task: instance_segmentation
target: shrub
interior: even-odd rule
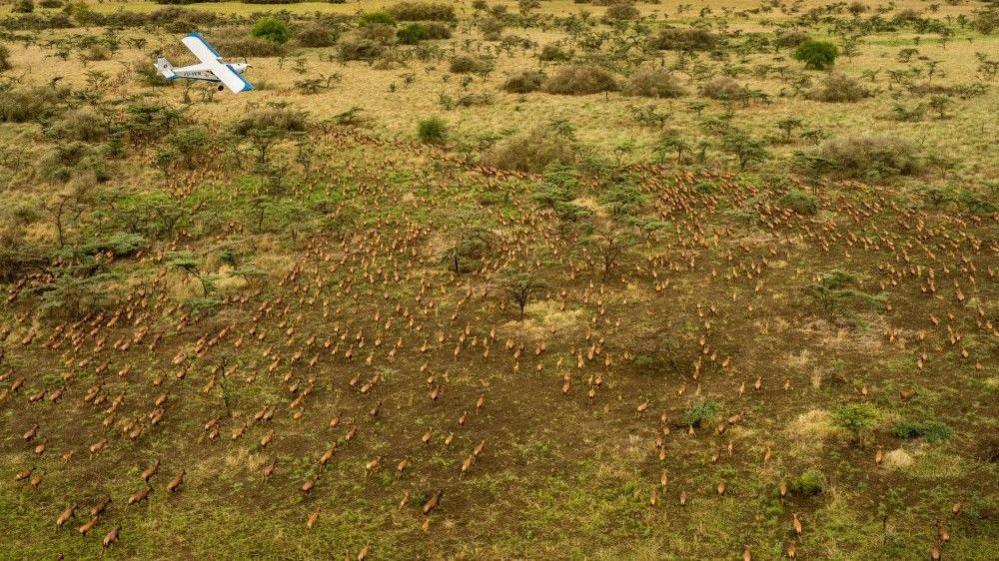
[[[839,52],[838,48],[831,42],[813,40],[809,40],[799,45],[795,51],[794,58],[799,61],[804,62],[807,69],[822,70],[831,68],[834,64]]]
[[[64,2],[61,0],[42,0],[39,2],[39,6],[49,9],[56,9],[64,7]]]
[[[287,24],[282,20],[272,17],[266,17],[257,21],[251,29],[251,36],[259,38],[266,39],[275,43],[282,44],[286,43],[290,37],[290,31]]]
[[[17,13],[32,13],[34,10],[34,4],[33,0],[16,0],[11,10],[12,12]]]
[[[793,480],[788,489],[793,493],[800,496],[814,496],[822,493],[826,485],[826,477],[822,472],[814,469],[809,469]]]
[[[80,55],[81,59],[88,61],[102,61],[109,60],[112,55],[111,51],[105,45],[99,44],[91,44]]]
[[[640,11],[632,4],[628,2],[621,2],[610,5],[605,12],[605,19],[609,21],[613,21],[632,20],[640,17]]]
[[[842,73],[834,72],[829,74],[818,88],[811,92],[808,96],[811,99],[826,102],[855,102],[869,95],[869,91],[856,80]]]
[[[297,41],[301,46],[309,48],[318,48],[329,47],[335,44],[337,40],[337,32],[329,27],[321,24],[316,23],[307,26],[298,32],[297,37]]]
[[[718,37],[707,30],[696,28],[668,28],[662,30],[658,35],[652,38],[651,43],[653,47],[662,50],[693,51],[704,51],[714,49],[718,42]]]
[[[456,18],[454,9],[451,5],[443,3],[417,2],[402,2],[392,6],[386,11],[398,21],[454,21]]]
[[[0,44],[0,72],[12,69],[12,66],[9,59],[10,55],[10,50],[6,45]]]
[[[446,141],[448,130],[447,124],[441,119],[437,117],[431,117],[431,118],[423,120],[418,123],[417,132],[419,139],[426,143],[437,144],[441,144]]]
[[[339,54],[342,60],[364,60],[369,61],[378,58],[382,53],[384,49],[383,45],[375,41],[368,39],[352,39],[341,42]]]
[[[57,122],[50,128],[49,133],[61,139],[91,142],[102,140],[107,136],[109,125],[92,107],[83,106],[76,109],[69,111]]]
[[[225,37],[214,42],[216,46],[229,57],[272,57],[281,56],[286,53],[286,49],[284,45],[270,40],[257,37]]]
[[[110,177],[107,172],[105,159],[99,150],[95,147],[78,141],[67,143],[61,143],[50,150],[39,163],[39,169],[43,177],[52,181],[67,182],[77,176],[89,176],[92,182],[100,182],[107,181]]]
[[[502,87],[503,90],[510,93],[527,93],[537,91],[541,89],[544,79],[544,75],[536,71],[527,70],[512,74],[507,78]]]
[[[503,169],[535,173],[540,173],[553,163],[571,165],[577,158],[578,150],[572,135],[550,126],[541,126],[524,135],[511,138],[486,151],[481,158],[485,164]]]
[[[454,55],[450,61],[449,70],[454,73],[479,73],[487,71],[491,68],[491,62],[474,56],[465,54]]]
[[[718,412],[720,408],[716,402],[705,402],[693,406],[684,416],[683,420],[686,425],[694,427],[699,427],[710,422]]]
[[[382,11],[365,12],[359,16],[359,21],[361,26],[376,25],[376,24],[381,25],[395,26],[396,22],[395,18],[389,13]]]
[[[251,111],[235,123],[233,129],[237,135],[244,136],[255,130],[272,129],[284,132],[301,132],[306,130],[307,121],[305,112],[284,108],[269,108]]]
[[[774,44],[778,47],[786,48],[791,47],[796,47],[811,39],[806,32],[798,30],[788,30],[786,31],[781,31],[776,34],[774,40]]]
[[[746,88],[738,83],[735,79],[727,76],[720,76],[704,84],[701,89],[703,95],[712,99],[727,100],[731,100],[738,99],[746,95]]]
[[[126,257],[134,254],[148,245],[144,237],[135,233],[117,232],[106,237],[95,240],[87,244],[82,248],[84,252],[88,254],[105,253],[110,252],[116,257]]]
[[[500,19],[493,17],[486,17],[479,21],[478,26],[479,30],[482,32],[484,40],[492,41],[496,41],[500,39],[504,24]]]
[[[446,39],[450,38],[452,34],[451,27],[447,24],[439,22],[428,22],[423,25],[427,33],[427,39],[435,40],[436,39]]]
[[[0,91],[0,122],[27,122],[50,117],[58,111],[58,105],[68,94],[68,90],[49,87],[36,86],[31,88],[6,91]]]
[[[373,23],[360,27],[357,32],[357,37],[363,40],[370,40],[385,45],[390,43],[396,38],[396,29],[394,25],[390,25],[379,23]]]
[[[980,33],[988,35],[993,33],[999,29],[999,9],[980,10],[976,15],[971,24],[973,29]]]
[[[638,69],[630,76],[624,86],[623,91],[628,95],[658,98],[674,98],[683,96],[686,92],[674,74],[665,68],[655,68],[646,66]]]
[[[412,23],[396,31],[397,32],[396,36],[400,44],[412,45],[428,38],[429,34],[427,29],[423,24],[417,23]]]
[[[569,61],[572,57],[569,53],[563,50],[560,46],[553,44],[548,44],[543,47],[539,55],[539,60],[548,62],[553,61]]]
[[[900,438],[907,439],[924,438],[929,442],[936,442],[949,439],[953,432],[951,428],[944,423],[937,421],[926,421],[922,422],[904,421],[895,426],[895,434]]]
[[[916,175],[922,170],[922,164],[915,146],[909,142],[895,137],[881,136],[857,136],[830,140],[821,146],[809,161],[812,171],[852,178],[868,178],[877,179],[899,175]]]
[[[545,91],[552,94],[573,95],[585,95],[617,90],[617,84],[613,75],[599,66],[577,64],[564,66],[558,69],[556,73],[546,79],[544,86]]]
[[[792,190],[785,194],[778,200],[778,204],[782,207],[790,209],[799,214],[808,215],[815,215],[818,211],[819,207],[817,198],[813,195],[797,190]]]
[[[855,404],[842,407],[833,412],[833,419],[836,426],[847,431],[857,440],[861,439],[867,432],[874,428],[879,418],[878,412],[871,406],[867,404]]]

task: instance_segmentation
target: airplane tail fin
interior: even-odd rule
[[[155,66],[159,73],[169,80],[172,80],[176,78],[176,75],[173,71],[173,66],[162,56],[158,56],[155,63]]]

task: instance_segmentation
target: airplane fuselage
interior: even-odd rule
[[[221,82],[215,74],[208,70],[204,70],[200,68],[203,65],[192,65],[187,67],[173,68],[172,71],[176,78],[210,81],[211,82]],[[245,63],[234,63],[225,65],[241,76],[249,65]]]

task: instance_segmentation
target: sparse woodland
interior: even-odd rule
[[[978,0],[643,2],[593,0],[281,2],[224,3],[16,0],[0,8],[0,559],[495,559],[994,560],[999,552],[999,5]],[[254,91],[236,96],[208,84],[165,81],[151,65],[158,52],[180,66],[194,61],[177,39],[198,29],[231,61],[248,60]]]

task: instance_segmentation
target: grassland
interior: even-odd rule
[[[862,4],[714,2],[634,4],[635,10],[565,1],[454,3],[452,16],[414,19],[448,37],[404,42],[409,22],[395,2],[158,5],[144,2],[0,8],[0,312],[0,559],[647,559],[990,560],[999,557],[999,330],[999,92],[999,35],[983,2]],[[177,38],[198,28],[228,57],[249,59],[255,91],[235,96],[206,85],[163,82],[148,72],[158,51],[178,65],[194,62]],[[811,70],[793,55],[805,41],[830,41],[841,51],[831,69]],[[292,32],[287,43],[252,36],[256,21],[275,16]]]

